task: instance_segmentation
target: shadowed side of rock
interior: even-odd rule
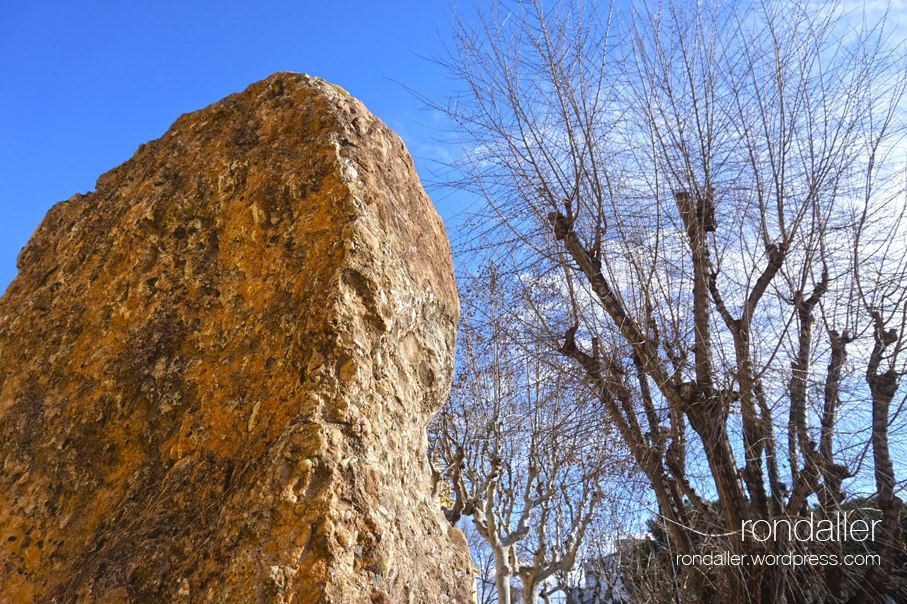
[[[0,586],[4,602],[320,602],[471,602],[471,565],[463,541],[430,500],[425,453],[425,425],[444,400],[450,385],[458,307],[447,238],[400,139],[340,88],[303,74],[278,73],[202,110],[181,116],[162,138],[142,145],[131,160],[99,177],[96,191],[59,203],[51,209],[18,257],[19,274],[0,301]]]

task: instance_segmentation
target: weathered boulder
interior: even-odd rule
[[[425,425],[447,396],[451,378],[458,307],[449,248],[442,223],[423,191],[403,142],[341,88],[303,74],[278,73],[204,109],[181,116],[162,138],[140,146],[133,158],[98,178],[96,191],[60,202],[50,210],[18,257],[19,273],[0,301],[0,591],[2,602],[171,602],[470,603],[471,570],[462,535],[448,527],[429,494]]]

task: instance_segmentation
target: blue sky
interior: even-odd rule
[[[416,55],[437,56],[444,51],[438,34],[446,32],[446,1],[316,2],[311,0],[243,2],[225,0],[132,2],[94,1],[79,3],[48,0],[0,0],[0,265],[0,293],[16,275],[15,257],[50,206],[79,192],[93,190],[96,177],[128,159],[140,144],[160,136],[180,114],[204,107],[276,71],[297,71],[319,76],[348,90],[403,138],[424,178],[444,149],[432,142],[439,116],[420,110],[421,104],[392,79],[437,98],[451,87],[441,68]],[[457,211],[454,202],[436,197],[436,205],[446,219]]]

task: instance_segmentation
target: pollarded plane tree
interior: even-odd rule
[[[898,379],[905,372],[905,246],[903,159],[903,51],[888,45],[883,26],[867,27],[868,18],[802,2],[686,3],[669,0],[623,9],[573,3],[492,3],[473,18],[454,16],[450,57],[442,62],[464,87],[445,104],[433,105],[447,113],[466,149],[453,184],[485,201],[474,213],[473,230],[496,245],[478,247],[525,284],[523,297],[536,313],[512,317],[509,325],[531,320],[541,337],[563,356],[564,373],[596,397],[649,484],[677,554],[727,551],[752,562],[752,556],[801,549],[839,555],[840,543],[807,544],[781,536],[763,541],[744,531],[745,523],[796,519],[817,504],[821,518],[830,518],[850,492],[869,490],[882,513],[874,547],[882,562],[870,567],[757,565],[684,568],[682,588],[702,601],[767,602],[807,600],[869,602],[897,588],[890,572],[901,542],[898,520],[901,508],[889,436],[904,426]]]
[[[619,463],[597,438],[603,427],[595,400],[582,391],[583,399],[577,399],[561,373],[549,370],[544,353],[528,338],[520,338],[512,328],[504,330],[502,308],[512,307],[492,265],[486,271],[485,288],[460,294],[463,309],[458,339],[458,367],[449,401],[430,428],[432,466],[438,486],[446,482],[452,488],[447,516],[453,525],[467,515],[494,554],[495,585],[499,604],[512,602],[511,584],[517,580],[521,583],[524,603],[535,604],[557,575],[575,569],[585,534],[604,493],[603,474],[611,464]]]

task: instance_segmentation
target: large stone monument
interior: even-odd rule
[[[342,89],[304,74],[278,73],[204,109],[181,116],[161,139],[140,146],[133,158],[98,178],[96,191],[58,203],[48,213],[18,257],[19,273],[0,301],[0,591],[2,603],[278,602],[283,603],[470,603],[471,569],[462,533],[448,527],[429,494],[425,424],[445,400],[451,380],[458,306],[449,248],[443,227],[399,138]]]

